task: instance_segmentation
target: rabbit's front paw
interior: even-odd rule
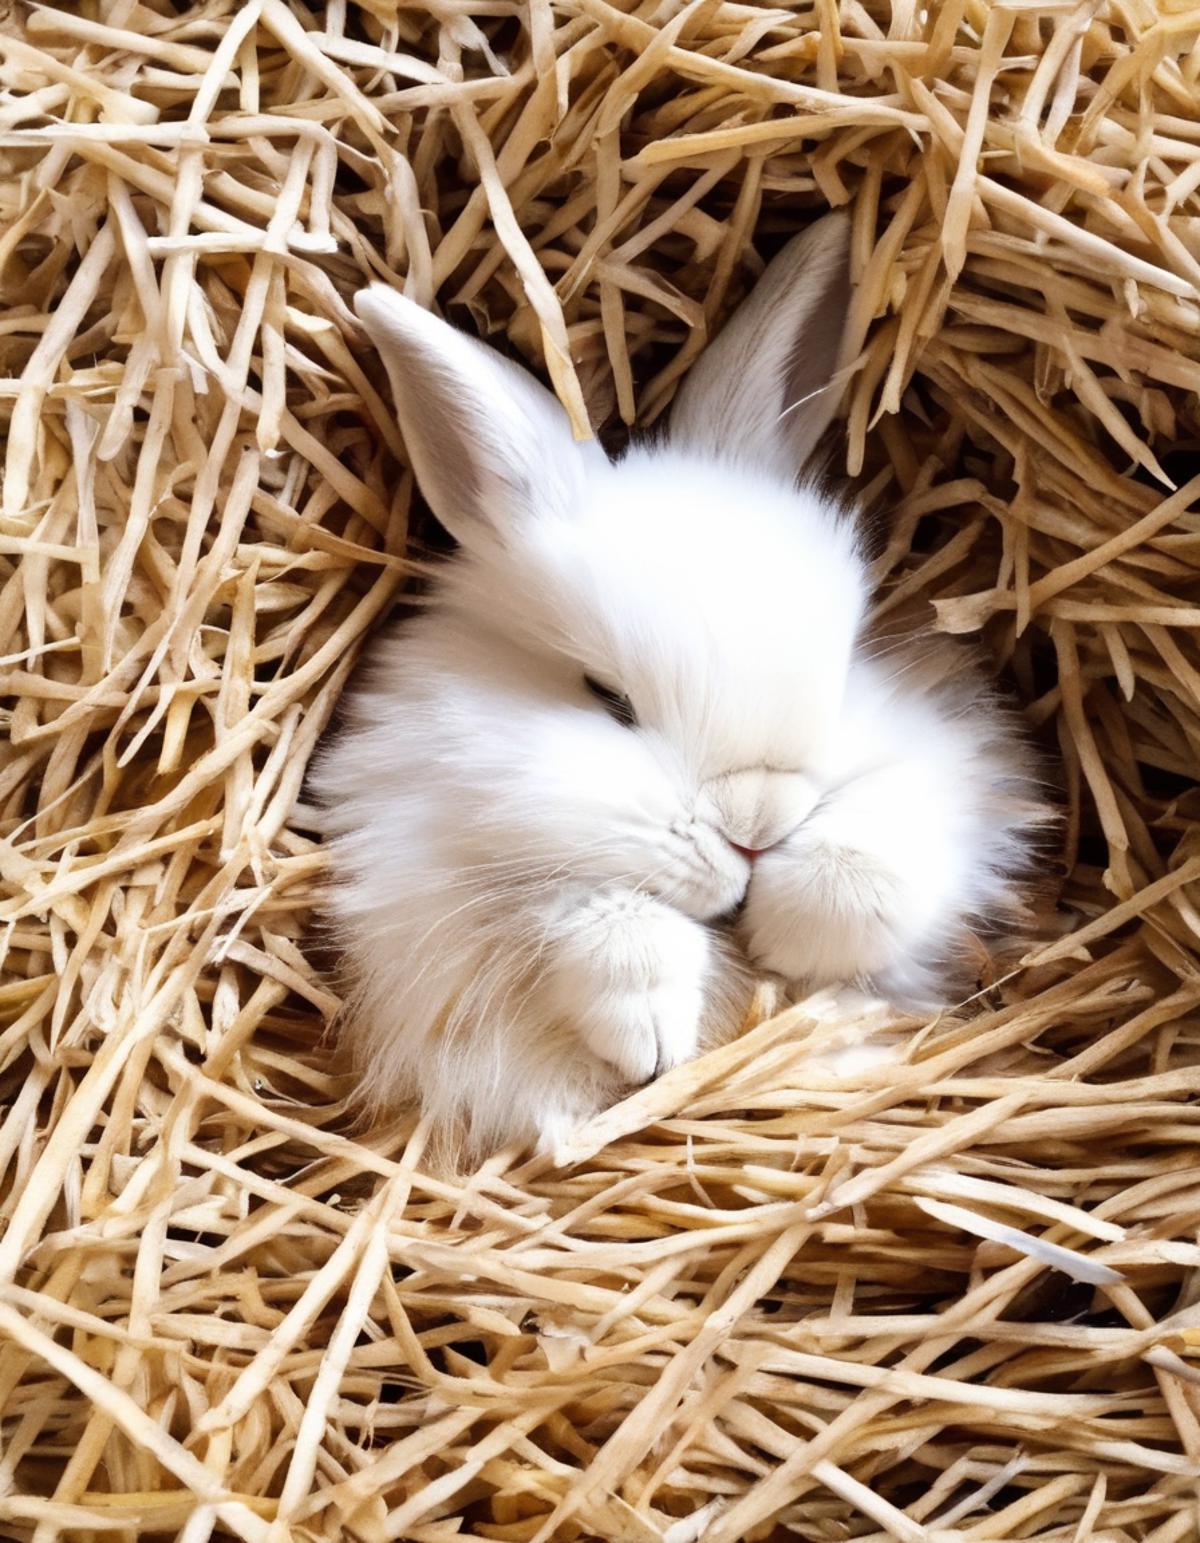
[[[905,888],[895,871],[873,854],[823,841],[795,837],[758,860],[739,927],[750,957],[759,965],[790,980],[818,985],[867,979],[891,968],[902,945],[905,931]]]
[[[962,891],[958,831],[953,812],[917,759],[897,761],[850,781],[825,798],[806,822],[756,862],[740,924],[744,943],[753,961],[792,981],[820,985],[844,982],[870,982],[887,995],[915,1002],[935,1000],[939,960],[960,916]]]
[[[709,958],[708,934],[701,925],[653,899],[633,892],[597,895],[565,917],[554,930],[545,983],[554,1009],[577,1029],[589,1049],[628,1082],[640,1085],[696,1052]]]

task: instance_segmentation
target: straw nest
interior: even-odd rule
[[[0,20],[0,379],[6,442],[0,545],[0,950],[0,1203],[0,1534],[7,1538],[690,1540],[781,1538],[1184,1540],[1200,1534],[1200,1169],[1200,912],[1200,496],[1194,447],[1200,362],[1200,12],[1141,0],[816,1],[772,9],[722,0],[615,5],[606,0],[204,0],[93,0],[59,9],[8,3]],[[310,940],[323,854],[296,809],[306,762],[361,647],[401,592],[412,489],[378,369],[346,303],[367,277],[387,277],[544,367],[580,427],[649,422],[776,242],[824,206],[853,207],[860,367],[845,393],[848,464],[893,511],[877,566],[883,611],[919,603],[948,632],[980,636],[1063,771],[1062,880],[1054,939],[959,1010],[905,1034],[902,1062],[840,1078],[807,1057],[841,1031],[817,1003],[792,1009],[598,1121],[559,1172],[511,1151],[457,1180],[432,1171],[412,1121],[358,1140],[323,1030],[338,1004]]]

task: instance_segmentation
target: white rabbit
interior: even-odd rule
[[[931,1001],[968,925],[996,919],[1010,902],[1034,817],[1019,737],[955,649],[951,686],[937,657],[871,662],[860,641],[869,593],[854,519],[797,477],[831,415],[848,295],[848,219],[834,214],[787,245],[683,386],[665,439],[636,446],[613,464],[594,443],[575,443],[558,401],[521,368],[382,285],[357,296],[357,312],[386,363],[413,468],[433,511],[460,543],[425,610],[378,643],[339,734],[319,758],[312,783],[333,839],[333,921],[354,985],[346,1022],[366,1098],[380,1106],[416,1097],[444,1134],[465,1135],[476,1152],[513,1137],[552,1148],[579,1120],[738,1026],[754,970],[810,985],[852,980],[890,996]]]

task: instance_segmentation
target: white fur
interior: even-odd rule
[[[871,664],[859,643],[868,590],[852,520],[796,477],[795,447],[809,444],[833,408],[827,392],[789,414],[794,383],[834,371],[841,334],[811,320],[845,277],[846,223],[833,216],[784,251],[680,396],[680,436],[633,449],[614,465],[593,446],[575,445],[558,402],[528,375],[386,288],[364,291],[357,308],[388,367],[409,452],[433,510],[462,543],[423,614],[382,639],[313,778],[334,844],[333,918],[355,987],[347,1026],[369,1100],[382,1105],[417,1096],[446,1134],[466,1134],[476,1151],[514,1136],[552,1146],[595,1109],[737,1027],[752,966],[797,982],[860,981],[891,995],[930,998],[966,920],[1003,906],[1028,816],[1015,740],[974,679],[949,684],[923,662]],[[584,685],[586,674],[630,697],[639,725],[616,723]],[[770,848],[754,866],[738,848]],[[721,922],[746,900],[735,931]]]

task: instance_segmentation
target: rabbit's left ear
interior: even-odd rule
[[[467,549],[505,542],[521,524],[543,513],[568,513],[577,501],[587,466],[606,459],[595,443],[575,444],[566,413],[553,395],[529,373],[474,338],[454,328],[387,286],[376,284],[355,295],[356,312],[384,360],[393,390],[401,430],[420,487],[438,520]]]
[[[704,352],[676,397],[670,420],[671,443],[792,478],[800,472],[837,408],[841,382],[835,378],[842,364],[850,294],[850,218],[841,212],[823,218],[791,241],[768,266],[751,294]]]

